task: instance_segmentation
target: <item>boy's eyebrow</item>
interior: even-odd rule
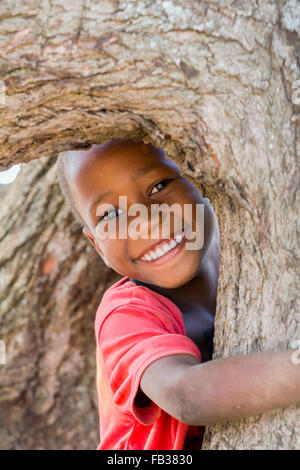
[[[91,212],[94,206],[100,202],[105,196],[112,193],[112,190],[109,190],[103,193],[99,196],[97,195],[96,199],[93,200],[89,207],[89,212]]]
[[[100,202],[105,196],[112,193],[113,192],[112,190],[108,190],[100,195],[99,197],[98,194],[94,201],[93,200],[89,207],[89,212],[91,212],[94,206]],[[154,169],[155,169],[158,167],[153,165],[148,167],[142,168],[136,171],[132,176],[132,178],[137,178],[139,175],[147,173]]]

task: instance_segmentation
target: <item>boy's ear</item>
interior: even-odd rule
[[[87,238],[98,253],[101,257],[106,265],[109,267],[111,267],[107,259],[103,253],[103,252],[99,246],[92,233],[85,227],[83,227],[82,232],[86,238]]]
[[[100,255],[101,256],[103,257],[103,255],[102,251],[94,237],[92,233],[85,227],[83,227],[82,232],[87,239],[89,240],[92,245]]]

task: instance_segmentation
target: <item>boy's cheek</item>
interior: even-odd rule
[[[108,261],[112,268],[116,270],[123,267],[128,264],[128,258],[126,255],[126,247],[124,243],[125,240],[108,240],[102,243],[103,251],[103,255]]]

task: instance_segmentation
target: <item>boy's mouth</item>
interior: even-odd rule
[[[162,258],[162,261],[166,260],[176,254],[181,248],[185,243],[186,239],[183,233],[171,237],[170,239],[164,240],[157,243],[150,249],[146,251],[139,257],[134,259],[134,262],[141,263],[162,264],[158,261]]]

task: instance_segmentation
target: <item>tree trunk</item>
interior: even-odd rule
[[[3,197],[0,258],[3,299],[1,305],[1,338],[7,344],[7,364],[2,366],[1,383],[1,440],[3,448],[95,448],[98,435],[98,418],[96,409],[93,317],[104,290],[116,279],[116,275],[105,269],[97,254],[88,245],[66,207],[56,184],[55,154],[71,149],[81,149],[119,137],[130,137],[162,146],[169,157],[178,162],[186,176],[210,198],[220,222],[221,264],[216,322],[215,358],[260,351],[283,350],[300,338],[298,287],[297,203],[299,204],[297,156],[300,148],[300,108],[293,98],[293,84],[299,79],[300,35],[299,7],[296,0],[250,2],[243,0],[177,1],[66,1],[30,0],[26,2],[4,0],[0,6],[0,78],[3,92],[0,101],[0,164],[4,170],[14,163],[46,158],[23,167],[15,183]],[[299,409],[295,406],[237,422],[208,428],[204,444],[205,449],[299,449]]]
[[[95,371],[94,319],[96,310],[104,291],[116,278],[112,270],[108,270],[82,235],[81,228],[74,220],[65,204],[56,180],[56,158],[43,157],[24,166],[2,200],[0,243],[1,295],[0,339],[5,342],[6,364],[0,366],[0,449],[95,449],[99,441]]]

